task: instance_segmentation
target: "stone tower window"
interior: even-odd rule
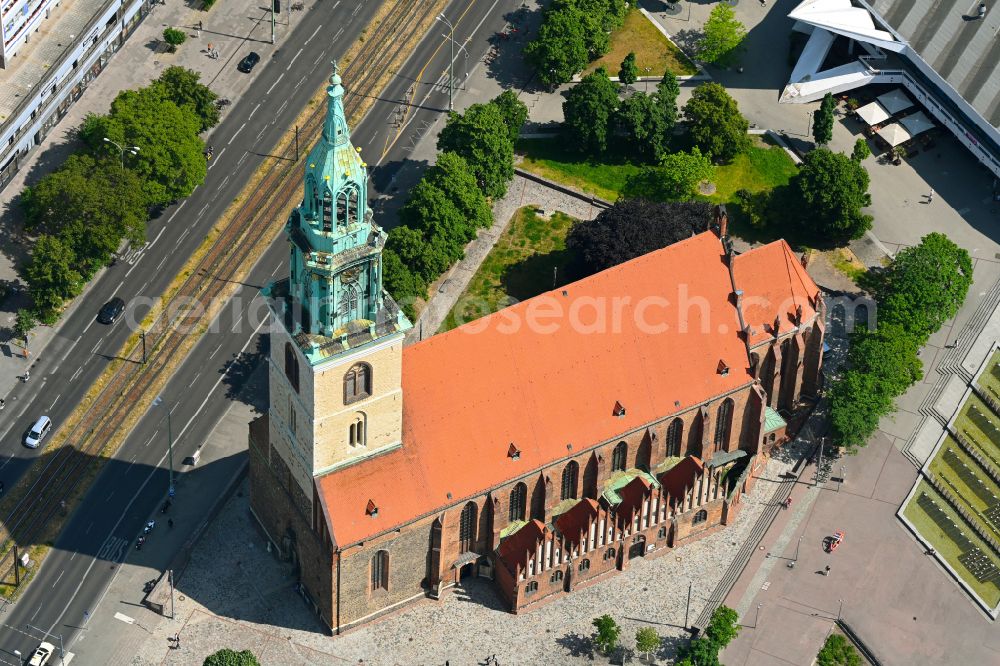
[[[564,469],[562,474],[560,500],[564,500],[576,497],[577,491],[577,480],[579,471],[579,467],[578,463],[574,461],[570,461]]]
[[[623,471],[626,467],[627,451],[628,447],[626,442],[622,441],[617,444],[613,452],[612,459],[612,471]]]
[[[707,519],[707,510],[702,509],[697,512],[696,513],[693,518],[693,524],[699,524],[705,522]]]
[[[351,367],[345,375],[344,380],[344,404],[347,405],[371,396],[372,374],[371,366],[365,363],[360,363]]]
[[[666,443],[666,455],[669,457],[675,457],[680,456],[681,450],[681,443],[683,432],[683,423],[682,419],[678,417],[673,420],[667,430]]]
[[[371,587],[372,591],[379,590],[388,590],[389,554],[386,550],[378,550],[372,558],[371,567]]]
[[[715,433],[713,442],[715,451],[725,450],[729,442],[732,420],[734,404],[732,399],[728,398],[720,405],[717,412]]]
[[[298,394],[299,390],[299,367],[298,360],[296,356],[294,348],[290,342],[286,342],[285,347],[285,373],[290,385]]]
[[[359,413],[355,417],[354,421],[349,425],[349,442],[351,446],[365,446],[367,433],[366,424],[366,418],[364,414]]]
[[[511,492],[509,508],[509,520],[512,522],[524,519],[526,502],[527,488],[524,483],[518,483]]]

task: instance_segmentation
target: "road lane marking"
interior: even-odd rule
[[[107,497],[105,501],[110,501],[111,498],[114,494],[115,490],[112,490],[110,494]]]
[[[282,104],[278,111],[276,115],[279,116],[287,105],[288,101],[287,98]]]
[[[297,53],[293,57],[286,68],[286,71],[290,70],[290,69],[299,55],[302,53],[303,49],[304,48],[300,48]]]
[[[300,80],[295,86],[295,90],[296,89],[302,85],[306,80],[307,78],[307,76],[303,76]]]
[[[139,256],[139,257],[126,273],[126,277],[128,277],[133,270],[138,266],[141,261],[142,257],[145,256],[144,254]]]
[[[153,440],[156,436],[157,433],[154,432],[154,433],[146,443],[144,446],[148,447],[148,446]]]
[[[92,318],[85,328],[81,334],[80,338],[78,338],[78,342],[80,340],[87,331],[93,325],[96,320],[96,318]]]
[[[258,103],[251,112],[248,117],[248,121],[250,119],[259,108],[260,107],[260,103]]]
[[[124,280],[119,283],[119,284],[112,293],[111,296],[114,297],[117,293],[119,289],[123,286]]]
[[[42,607],[41,604],[32,616],[30,620],[32,622],[34,621],[40,611]]]
[[[135,620],[132,618],[119,612],[115,612],[114,618],[119,620],[127,624],[131,625],[135,624]]]
[[[103,340],[99,340],[91,350],[91,354],[95,354],[102,341]]]
[[[75,347],[79,340],[75,340],[69,347],[63,355],[62,360],[61,358],[60,364],[63,363]]]
[[[150,281],[146,281],[138,291],[139,294],[143,293],[148,285]]]
[[[209,358],[213,358],[217,352],[221,349],[222,345],[221,342],[217,348],[213,351]]]
[[[242,313],[236,320],[231,330],[231,332],[235,333],[237,329],[240,325],[242,320]]]
[[[334,36],[332,41],[336,41],[343,32],[345,30],[341,27]],[[325,56],[325,52],[324,50],[324,54]]]
[[[207,203],[200,209],[200,210],[197,216],[197,220],[198,218],[199,220],[209,206],[211,204]]]
[[[194,377],[191,382],[190,384],[189,382],[188,388],[192,387],[193,385],[197,380],[200,376],[201,373],[199,371]]]
[[[220,184],[218,190],[222,190],[228,182],[230,178],[230,175],[227,175]]]
[[[241,165],[248,155],[248,154],[250,154],[245,152],[238,162],[237,165],[237,166]]]
[[[311,39],[316,36],[316,35],[322,27],[321,23],[314,31],[310,37],[304,42],[304,44],[308,44]]]
[[[176,437],[174,441],[178,442],[189,427],[204,408],[209,400],[214,394],[221,382],[226,378],[233,366],[231,364],[221,375],[208,393],[196,412],[192,415],[183,428]],[[244,345],[238,353],[237,356],[241,355],[248,347],[258,332],[268,322],[265,318],[254,330]]]
[[[157,235],[155,239],[150,243],[150,249],[157,242],[164,232],[166,227],[164,226]]]
[[[219,159],[221,159],[222,155],[225,151],[227,147],[223,147],[223,148],[220,152],[217,158],[211,161],[211,163],[208,168],[210,169],[216,164],[217,164]]]
[[[266,94],[270,94],[274,87],[280,82],[284,75],[284,73],[281,73],[275,81],[267,91]]]
[[[159,263],[157,267],[157,271],[159,271],[162,267],[167,259],[167,256],[164,256],[160,263]]]
[[[82,365],[80,368],[78,368],[72,376],[70,380],[70,382],[71,382],[75,381],[78,376],[79,376],[83,369]]]
[[[190,231],[190,228],[185,230],[185,231],[180,237],[177,242],[178,244],[183,241],[183,240]]]
[[[48,408],[51,412],[54,406],[58,401],[61,396],[61,394],[60,394],[56,396],[49,408]]]
[[[228,142],[227,141],[227,145],[230,145],[239,133],[245,128],[246,124],[245,121],[232,136]]]
[[[54,583],[53,582],[52,588],[55,588],[58,583],[61,579],[65,572],[65,570],[63,570],[63,572],[62,570]]]

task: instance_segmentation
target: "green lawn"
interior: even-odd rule
[[[986,366],[979,378],[978,383],[991,398],[1000,401],[1000,351],[996,351]]]
[[[610,76],[617,76],[622,62],[629,52],[635,52],[640,76],[655,76],[659,78],[668,70],[679,76],[696,74],[698,70],[686,55],[668,39],[637,9],[631,9],[626,17],[623,26],[614,32],[611,37],[611,45],[609,53],[589,65],[584,73],[589,73],[602,66],[607,70]]]
[[[559,138],[519,140],[516,147],[518,155],[523,157],[519,166],[528,171],[610,201],[615,201],[626,188],[628,181],[646,166],[613,157],[601,162],[589,159],[567,148],[565,141]],[[771,145],[755,135],[752,148],[746,153],[739,155],[729,164],[714,167],[713,182],[716,186],[716,193],[703,199],[716,203],[731,203],[737,190],[744,189],[758,193],[787,183],[797,170],[796,165],[782,148]]]
[[[964,504],[966,509],[978,518],[979,526],[1000,540],[1000,530],[982,514],[1000,500],[1000,489],[980,467],[976,461],[964,451],[958,443],[949,437],[942,446],[929,466],[930,471],[945,482]]]
[[[575,219],[560,212],[553,212],[549,218],[542,218],[535,211],[535,205],[518,209],[505,231],[483,262],[441,327],[441,331],[450,330],[462,324],[499,310],[515,302],[525,300],[553,287],[553,279],[564,285],[569,279],[568,271],[571,259],[565,245],[565,238]]]
[[[904,508],[903,514],[924,538],[964,581],[989,607],[994,608],[1000,603],[1000,588],[995,580],[980,584],[957,558],[964,552],[959,545],[945,530],[943,526],[917,502],[922,492],[934,499],[940,510],[959,526],[966,539],[981,550],[996,566],[1000,566],[1000,558],[973,532],[959,515],[929,483],[921,479],[912,498]]]
[[[954,423],[955,429],[964,435],[977,448],[983,453],[985,458],[993,462],[1000,471],[1000,438],[998,434],[1000,426],[1000,420],[987,404],[974,394],[970,394]]]

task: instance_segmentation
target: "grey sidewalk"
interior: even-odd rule
[[[219,0],[210,11],[200,11],[179,0],[170,0],[169,4],[157,6],[113,57],[103,72],[95,79],[58,125],[26,159],[22,168],[0,196],[0,281],[18,281],[16,266],[25,258],[25,240],[17,199],[25,184],[34,182],[61,164],[76,148],[75,130],[89,113],[107,113],[110,103],[120,91],[146,85],[170,66],[183,66],[200,73],[203,81],[222,97],[231,99],[234,104],[253,82],[255,75],[240,74],[236,69],[237,61],[251,50],[257,51],[265,62],[280,49],[282,40],[290,33],[289,18],[293,27],[306,16],[307,11],[286,12],[291,3],[285,3],[276,28],[276,45],[270,45],[270,20],[264,4],[250,0]],[[14,324],[17,297],[0,302],[0,397],[6,396],[26,367],[19,340],[6,340],[2,334]],[[38,357],[59,329],[39,325],[30,337],[31,361]],[[164,51],[160,42],[165,27],[183,28],[189,39],[172,54]],[[208,43],[221,53],[218,60],[207,57]],[[74,309],[86,296],[86,291],[67,306]],[[320,0],[306,0],[306,10]],[[203,26],[199,38],[197,27],[200,20]]]

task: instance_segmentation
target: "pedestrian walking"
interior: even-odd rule
[[[828,576],[830,572],[831,568],[829,565],[827,565],[825,566],[824,575],[827,576]]]
[[[203,28],[203,22],[200,20],[199,20],[198,25],[198,29],[200,32]]]
[[[934,196],[935,192],[932,188],[927,196],[927,202],[930,203],[933,201]]]

